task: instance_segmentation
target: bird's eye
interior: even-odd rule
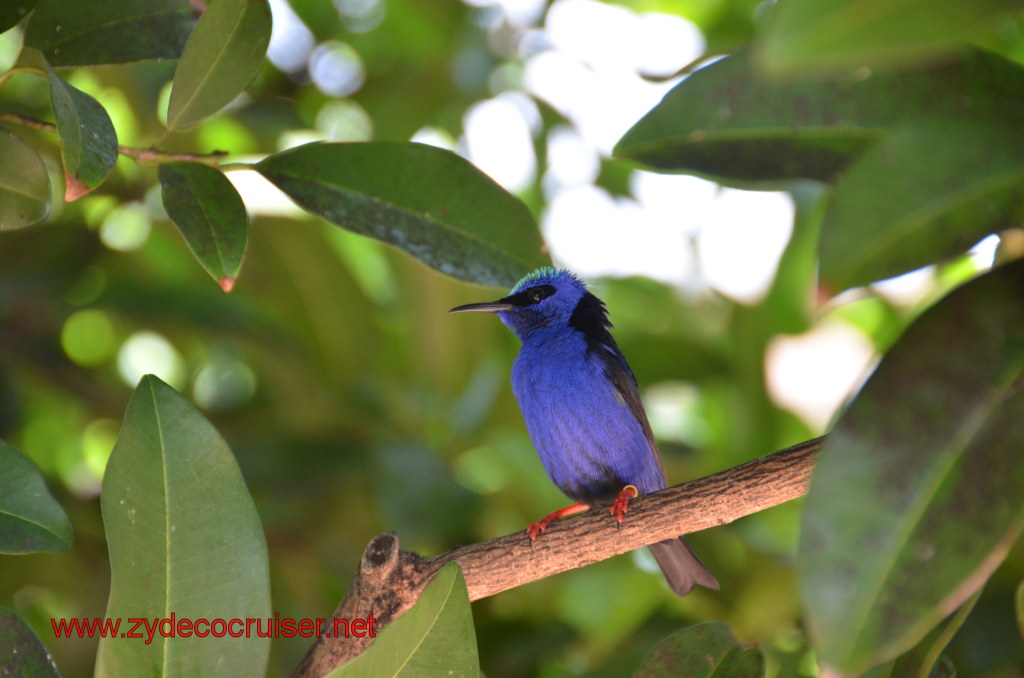
[[[503,302],[507,302],[514,306],[521,308],[532,306],[553,295],[557,291],[554,286],[546,284],[542,284],[526,288],[502,300]]]
[[[527,290],[527,296],[531,305],[539,302],[555,293],[555,288],[550,285],[538,285]]]

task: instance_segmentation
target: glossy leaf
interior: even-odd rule
[[[686,676],[690,678],[756,678],[765,674],[763,651],[755,647],[737,643],[729,627],[725,623],[715,622],[692,626],[675,633],[657,645],[648,656],[635,674],[633,678],[674,678],[678,676]]]
[[[116,162],[118,154],[118,144],[115,130],[106,110],[92,97],[61,79],[52,69],[48,69],[51,100],[59,134],[62,144],[61,153],[68,179],[65,200],[73,200],[99,185],[106,177]]]
[[[892,348],[832,432],[813,476],[805,508],[799,558],[803,598],[810,633],[821,663],[849,676],[905,652],[982,586],[1024,528],[1024,468],[1019,457],[1024,441],[1024,269],[1020,260],[967,283],[920,316]]]
[[[1024,111],[1024,69],[999,56],[975,50],[957,61],[926,70],[895,74],[887,73],[818,81],[777,81],[764,75],[745,52],[727,57],[695,72],[669,92],[660,103],[625,134],[614,153],[663,170],[697,172],[727,181],[774,181],[805,178],[833,181],[839,172],[889,128],[923,116],[957,118],[978,121],[1012,121]]]
[[[328,674],[328,678],[341,678],[371,676],[383,678],[411,677],[433,675],[460,678],[480,675],[478,656],[471,609],[463,575],[456,562],[451,562],[440,570],[423,592],[415,605],[382,630],[363,653]]]
[[[954,678],[957,672],[949,659],[942,653],[966,620],[981,594],[980,589],[953,614],[949,616],[928,633],[926,637],[905,654],[892,662],[890,674],[894,677],[919,678]]]
[[[218,0],[209,6],[198,22],[185,47],[174,76],[173,87],[168,107],[167,126],[171,129],[187,128],[221,109],[241,93],[255,75],[262,62],[268,46],[271,30],[271,17],[269,5],[265,0]]]
[[[111,587],[106,616],[110,619],[145,618],[186,620],[268,618],[270,610],[267,552],[260,522],[231,451],[215,429],[195,408],[155,376],[144,376],[129,402],[122,428],[104,474],[101,505],[111,564]],[[136,638],[104,638],[98,647],[97,676],[131,676],[264,675],[270,638],[251,637],[183,637],[179,635],[148,643]]]
[[[822,281],[834,292],[904,273],[966,251],[985,236],[1018,224],[1024,208],[1024,140],[1017,126],[949,119],[920,120],[894,129],[853,164],[838,183],[823,219],[820,247]]]
[[[1019,0],[945,0],[939,3],[916,0],[792,0],[776,5],[760,46],[761,61],[768,71],[787,75],[811,72],[853,70],[857,68],[913,64],[961,50],[966,46],[965,38],[979,34],[1010,18],[1013,12],[1024,6]]]
[[[247,241],[248,221],[243,201],[231,183],[219,170],[197,163],[178,162],[161,165],[158,171],[164,208],[181,233],[197,260],[214,279],[229,290],[240,269]]]
[[[123,63],[149,59],[178,58],[196,22],[188,0],[106,0],[102,2],[83,2],[79,0],[40,0],[27,25],[25,44],[41,51],[54,67]]]
[[[444,273],[467,280],[508,287],[529,271],[547,262],[538,229],[527,207],[460,156],[435,147],[413,143],[376,142],[372,143],[312,143],[268,157],[255,168],[302,207],[342,227],[390,243]]]
[[[31,629],[16,613],[6,608],[0,607],[0,676],[17,676],[21,678],[59,678],[60,675],[47,650],[38,637]]]
[[[72,540],[72,527],[62,507],[48,491],[42,475],[33,462],[5,442],[0,441],[0,553],[24,553],[40,551],[61,552],[68,550]]]
[[[42,221],[49,213],[51,196],[49,178],[46,167],[38,153],[30,146],[12,133],[0,128],[0,231],[18,229]]]
[[[0,34],[17,25],[34,7],[39,0],[6,0],[0,4]]]

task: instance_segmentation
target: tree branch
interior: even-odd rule
[[[149,148],[144,148],[119,145],[118,150],[119,154],[131,157],[142,164],[153,164],[180,161],[200,163],[216,167],[224,157],[229,154],[225,151],[218,151],[208,154],[182,153],[165,151]],[[16,113],[8,111],[0,111],[0,121],[10,122],[34,129],[54,134],[58,133],[56,125]]]
[[[790,447],[719,473],[632,500],[627,518],[618,526],[603,506],[555,523],[533,544],[524,531],[426,558],[400,551],[396,532],[385,533],[370,541],[348,593],[336,609],[334,619],[366,619],[372,612],[377,632],[414,604],[425,586],[440,568],[454,559],[462,568],[471,600],[478,600],[558,573],[583,566],[666,539],[728,523],[806,494],[808,481],[824,436]],[[372,639],[368,637],[342,637],[320,637],[295,671],[294,678],[320,676],[362,652]]]

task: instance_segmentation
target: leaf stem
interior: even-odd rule
[[[165,151],[153,148],[144,148],[118,145],[118,153],[132,158],[141,164],[153,165],[178,161],[193,162],[216,167],[220,165],[220,161],[228,155],[228,151],[215,151],[209,154],[187,153]],[[45,132],[56,134],[57,129],[56,125],[16,113],[7,111],[0,111],[0,121],[9,122]]]

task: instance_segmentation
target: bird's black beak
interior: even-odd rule
[[[449,313],[469,312],[473,311],[478,312],[484,312],[495,313],[514,310],[516,306],[510,303],[505,299],[500,299],[496,301],[467,304],[456,307],[450,310]]]

